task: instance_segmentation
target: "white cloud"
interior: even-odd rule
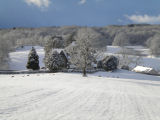
[[[144,15],[134,15],[128,16],[130,15],[125,15],[126,18],[135,23],[148,23],[153,24],[160,23],[160,15],[156,16],[150,16],[146,14]]]
[[[79,3],[81,5],[85,4],[87,1],[88,0],[80,0]]]
[[[29,5],[35,5],[42,8],[46,8],[49,7],[50,3],[51,3],[50,0],[25,0],[25,2]]]

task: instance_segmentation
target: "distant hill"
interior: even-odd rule
[[[39,45],[39,44],[43,45],[44,43],[44,38],[47,36],[62,35],[64,38],[65,41],[68,38],[64,36],[74,35],[72,36],[73,38],[77,31],[77,30],[81,28],[80,26],[65,26],[61,27],[52,27],[34,28],[15,28],[15,27],[11,29],[0,29],[0,39],[3,35],[3,39],[10,39],[17,41],[22,44],[34,44]],[[146,45],[146,41],[151,37],[152,37],[156,34],[159,34],[160,29],[160,25],[139,24],[138,24],[131,24],[127,25],[114,25],[103,27],[91,27],[91,28],[102,36],[104,41],[109,45],[111,45],[114,40],[114,39],[118,34],[123,33],[127,35],[127,39],[129,39],[131,45]]]
[[[56,38],[53,36],[61,36],[58,38],[62,38],[60,42],[56,44],[60,47],[58,48],[63,47],[63,48],[68,46],[74,41],[76,41],[75,37],[79,29],[83,27],[79,26],[66,26],[60,27],[55,26],[51,27],[33,28],[16,28],[16,27],[8,29],[0,29],[0,65],[4,67],[4,63],[7,63],[8,55],[9,51],[11,51],[20,46],[27,46],[25,45],[33,46],[31,45],[38,46],[45,46],[46,41],[49,39]],[[118,46],[121,40],[124,44],[131,45],[140,45],[149,47],[150,49],[150,44],[151,42],[149,40],[153,39],[155,35],[159,35],[160,33],[160,25],[139,24],[130,24],[128,25],[113,25],[102,27],[89,27],[91,28],[93,33],[91,34],[96,34],[98,37],[94,40],[91,42],[96,45],[94,47],[100,48],[109,45],[113,45],[111,44]],[[151,43],[154,45],[156,44]],[[122,41],[124,40],[125,42]],[[147,45],[148,42],[148,46]]]

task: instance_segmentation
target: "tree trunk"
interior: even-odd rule
[[[86,70],[87,69],[83,68],[83,77],[84,77],[88,76],[86,74]]]

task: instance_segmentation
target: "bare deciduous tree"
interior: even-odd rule
[[[127,48],[127,46],[125,46],[121,47],[121,50],[119,52],[120,55],[121,53],[121,56],[119,56],[119,66],[122,68],[124,68],[128,67],[128,69],[131,64],[134,66],[136,66],[141,63],[142,56],[141,58],[139,51],[136,51],[132,49]]]
[[[74,50],[73,52],[72,50],[71,57],[71,63],[75,65],[77,66],[75,67],[82,69],[83,73],[83,76],[86,76],[86,70],[91,67],[91,64],[94,58],[94,51],[91,44],[91,39],[95,38],[94,37],[94,34],[91,34],[89,33],[90,29],[88,28],[81,28],[78,32],[76,38],[76,46]]]
[[[121,46],[121,47],[129,45],[129,42],[127,34],[123,33],[118,33],[120,34],[116,35],[112,44],[115,46]]]

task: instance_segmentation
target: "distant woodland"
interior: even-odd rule
[[[65,26],[61,27],[54,27],[32,28],[18,28],[4,29],[0,29],[0,69],[4,69],[7,68],[7,63],[9,59],[9,54],[7,54],[11,51],[13,51],[18,47],[28,45],[30,45],[35,46],[33,45],[45,46],[47,41],[52,41],[52,46],[55,48],[64,48],[69,46],[72,42],[77,40],[76,39],[77,31],[83,27],[77,26]],[[158,55],[160,55],[160,25],[138,24],[131,24],[129,25],[121,26],[115,25],[103,27],[90,27],[90,33],[88,34],[94,34],[95,38],[96,39],[92,39],[92,43],[95,48],[99,49],[104,47],[108,45],[122,46],[127,45],[141,45],[150,48],[151,54]]]

